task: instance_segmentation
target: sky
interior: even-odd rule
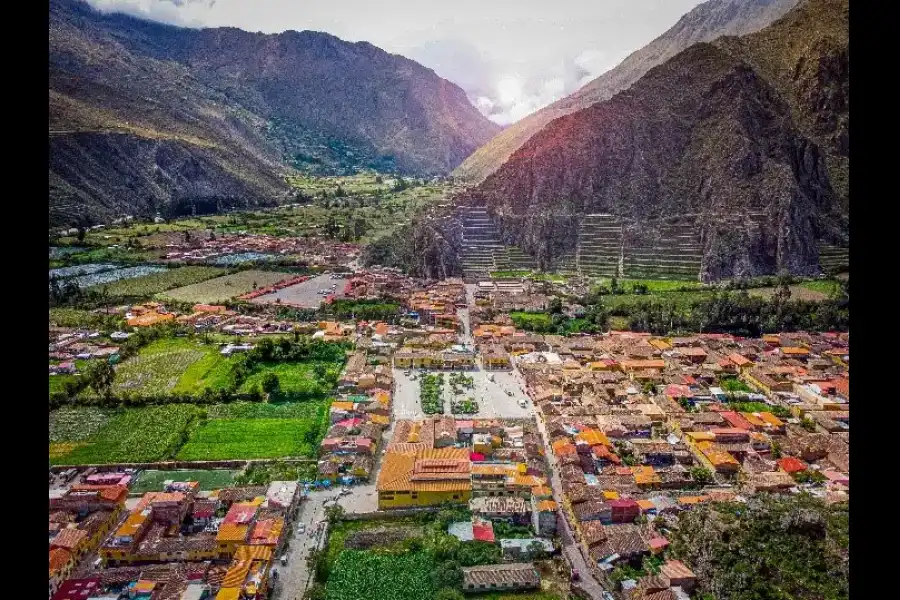
[[[367,41],[385,50],[414,59],[464,89],[472,103],[491,120],[502,125],[510,124],[570,93],[611,68],[675,24],[680,17],[701,2],[693,0],[87,0],[99,10],[122,12],[176,25],[195,27],[234,26],[251,32],[276,33],[291,29],[324,31],[348,41]]]

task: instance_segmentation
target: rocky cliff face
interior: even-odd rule
[[[426,175],[447,173],[500,129],[470,105],[463,91],[419,64],[364,43],[348,43],[322,32],[289,32],[276,35],[255,34],[232,28],[193,30],[163,25],[116,14],[101,15],[80,0],[51,0],[49,52],[51,190],[52,219],[63,222],[88,211],[98,219],[125,212],[146,213],[150,208],[188,197],[227,198],[234,202],[272,201],[286,191],[282,175],[291,166],[326,173],[364,167]]]
[[[574,93],[538,111],[505,129],[477,150],[454,171],[454,175],[467,182],[479,183],[499,168],[517,150],[539,131],[555,119],[588,107],[593,104],[607,100],[617,93],[627,89],[654,67],[661,64],[695,43],[708,42],[725,35],[739,36],[758,31],[781,17],[796,4],[798,0],[710,0],[698,6],[685,15],[670,29],[644,47],[630,55],[619,65],[590,82]]]
[[[561,235],[546,226],[547,216],[611,213],[638,222],[685,214],[698,214],[704,253],[702,275],[706,279],[767,274],[784,269],[801,275],[818,271],[817,240],[846,234],[846,216],[839,178],[832,176],[849,160],[841,150],[848,147],[847,0],[806,0],[786,17],[761,32],[740,38],[696,44],[649,72],[632,87],[609,100],[555,120],[528,141],[508,162],[475,190],[472,197],[487,204],[500,223],[517,223],[503,232],[536,256],[551,256],[575,243],[571,235]],[[764,214],[763,221],[752,225],[741,215]]]

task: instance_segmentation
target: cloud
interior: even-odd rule
[[[217,0],[86,0],[88,4],[101,12],[108,13],[116,12],[168,24],[197,28],[205,26],[210,11],[215,5]]]

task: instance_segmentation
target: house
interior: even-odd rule
[[[522,525],[529,523],[531,516],[529,503],[521,497],[475,497],[468,503],[472,513],[492,520],[501,520]]]
[[[520,538],[518,539],[500,539],[499,541],[504,559],[513,560],[525,560],[536,558],[536,554],[551,554],[554,550],[553,544],[550,540],[542,538]]]
[[[660,566],[660,575],[668,580],[669,586],[674,587],[680,587],[689,592],[693,589],[696,583],[696,575],[680,561],[676,560],[668,560]]]
[[[462,504],[470,502],[472,491],[471,471],[472,467],[467,449],[446,448],[436,449],[416,447],[398,449],[393,451],[389,448],[383,458],[377,481],[378,503],[379,509],[402,508],[416,506],[435,506],[447,502]]]
[[[462,588],[464,592],[479,593],[490,591],[521,590],[536,589],[540,587],[540,575],[532,563],[510,563],[508,564],[497,564],[462,568],[463,578]]]
[[[558,504],[550,498],[539,498],[536,494],[531,497],[532,515],[532,527],[537,534],[541,536],[550,536],[555,535],[557,528],[557,518]]]

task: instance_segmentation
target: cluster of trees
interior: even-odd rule
[[[370,227],[368,220],[360,216],[348,216],[343,226],[339,224],[335,215],[330,214],[322,230],[326,238],[333,239],[338,239],[343,242],[347,242],[358,241],[369,231]]]
[[[761,495],[749,499],[747,503],[708,503],[680,514],[677,527],[670,537],[672,554],[686,563],[697,574],[699,598],[728,598],[732,600],[758,600],[774,598],[811,599],[849,599],[849,506],[843,503],[829,505],[807,494],[793,496]]]
[[[755,337],[764,333],[787,331],[845,331],[849,329],[849,297],[820,301],[790,300],[790,292],[785,287],[786,293],[780,290],[770,299],[751,296],[745,291],[733,292],[725,291],[715,293],[710,297],[685,304],[663,298],[654,298],[615,308],[612,314],[627,317],[630,329],[660,335],[681,332],[716,332]]]
[[[393,322],[399,317],[400,307],[398,303],[375,299],[360,300],[336,299],[329,305],[323,308],[329,313],[340,319],[351,319],[371,321],[382,321]]]

